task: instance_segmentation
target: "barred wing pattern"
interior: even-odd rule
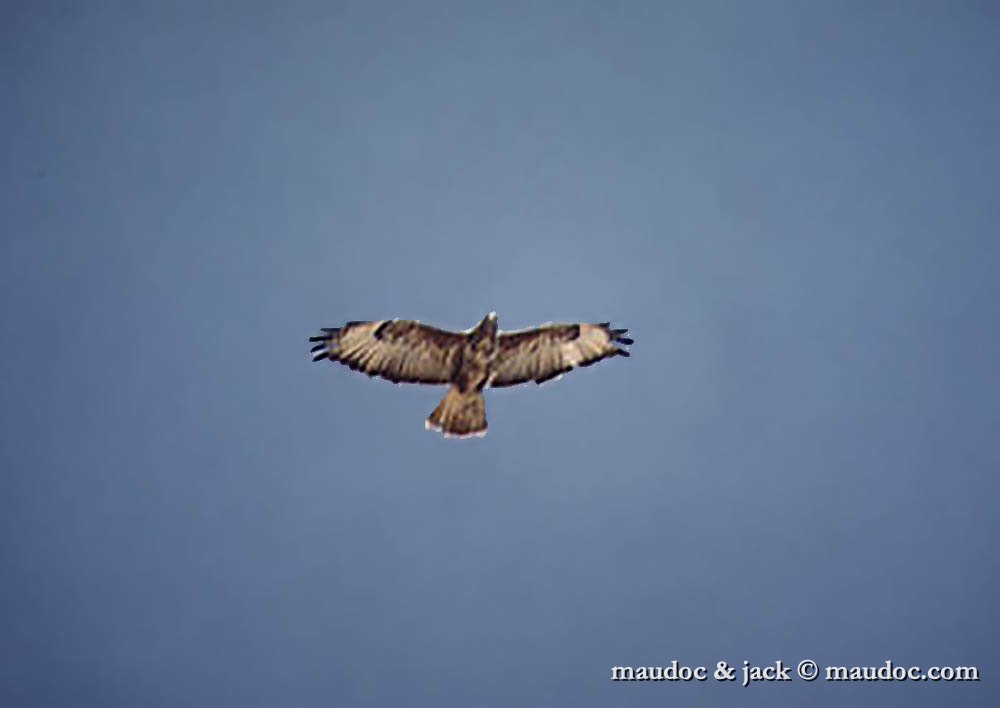
[[[318,343],[312,350],[314,362],[325,359],[344,364],[353,369],[397,383],[444,384],[452,380],[460,364],[461,350],[465,340],[465,335],[439,329],[410,320],[385,320],[366,322],[352,321],[340,328],[322,328],[323,335],[310,338],[310,342]]]
[[[631,345],[633,340],[625,336],[627,329],[611,329],[609,322],[595,324],[554,324],[532,329],[499,333],[498,350],[492,365],[493,377],[490,383],[491,387],[506,387],[530,381],[540,384],[557,377],[579,366],[588,366],[606,358],[618,355],[629,357],[629,352],[618,345]]]

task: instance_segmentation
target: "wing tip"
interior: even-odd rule
[[[312,355],[312,361],[316,362],[328,359],[334,359],[331,355],[331,346],[334,340],[339,337],[342,328],[327,328],[325,327],[320,329],[323,334],[310,337],[308,341],[316,346],[312,347],[310,351]]]
[[[617,344],[623,344],[627,346],[635,344],[635,339],[628,336],[628,327],[623,327],[612,329],[610,322],[601,322],[597,325],[604,330],[608,334],[608,338],[613,342]],[[625,356],[629,356],[628,352],[617,346],[617,351]]]
[[[611,328],[610,323],[601,323],[601,325],[606,331],[609,334],[611,341],[621,344],[630,345],[634,344],[634,338],[627,336],[628,328]]]

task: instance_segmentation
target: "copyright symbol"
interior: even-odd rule
[[[806,681],[812,681],[816,679],[818,675],[818,666],[816,662],[810,659],[807,659],[800,661],[797,667],[797,673],[800,678]]]

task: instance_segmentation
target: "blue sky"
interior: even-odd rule
[[[281,3],[39,3],[7,8],[2,33],[0,301],[5,321],[0,499],[0,703],[20,706],[753,705],[995,705],[997,653],[998,326],[1000,110],[998,14],[989,3]],[[612,321],[635,336],[633,355],[569,374],[558,383],[488,392],[486,439],[448,442],[422,428],[442,389],[395,386],[309,360],[307,336],[350,319],[415,318],[457,330],[493,309],[508,330],[548,321]],[[980,684],[614,684],[610,666],[794,662],[808,657],[824,665],[978,665]]]

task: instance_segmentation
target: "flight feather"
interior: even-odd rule
[[[491,387],[504,387],[531,381],[541,384],[579,366],[588,366],[608,357],[619,355],[628,357],[630,353],[619,344],[632,344],[633,340],[625,336],[627,329],[611,329],[610,323],[593,324],[553,324],[526,330],[501,332],[497,339],[497,353],[492,366],[493,377],[490,382]]]
[[[344,364],[353,369],[397,383],[443,384],[453,380],[465,339],[464,335],[439,329],[411,320],[381,320],[383,321],[350,322],[340,328],[324,328],[322,335],[310,338],[311,342],[318,343],[312,350],[314,361],[326,359]]]

